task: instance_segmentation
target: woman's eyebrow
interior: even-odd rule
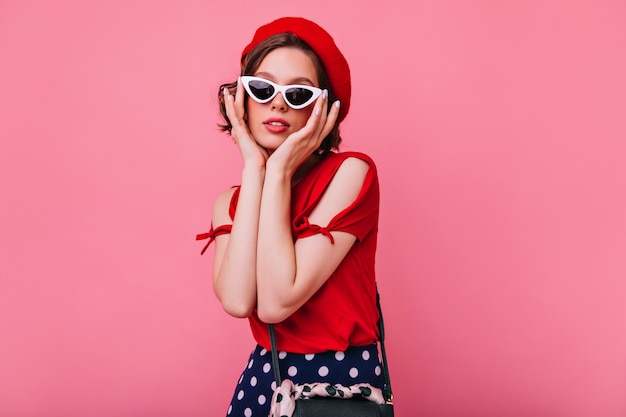
[[[286,84],[307,84],[313,86],[314,86],[314,83],[309,79],[305,77],[295,77],[297,78],[290,79],[288,83]],[[259,73],[255,73],[255,76],[267,79],[274,82],[277,82],[275,78],[270,73],[264,72],[257,72]]]

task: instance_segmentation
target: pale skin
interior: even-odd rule
[[[339,103],[334,103],[327,114],[327,94],[322,94],[314,103],[303,109],[295,110],[288,106],[281,93],[267,103],[261,104],[245,96],[244,88],[240,83],[234,95],[224,90],[226,111],[232,126],[231,134],[239,149],[243,162],[240,192],[235,218],[231,221],[228,210],[234,189],[226,190],[218,196],[214,204],[212,221],[214,225],[232,224],[232,233],[216,237],[213,273],[214,290],[225,311],[234,317],[249,317],[256,307],[260,320],[269,323],[280,323],[303,305],[329,278],[355,243],[356,237],[348,232],[332,231],[334,245],[326,236],[319,234],[293,241],[291,229],[290,208],[292,186],[316,164],[318,158],[312,155],[333,127],[339,112]],[[310,224],[326,226],[335,215],[350,205],[358,196],[369,168],[367,163],[357,158],[348,158],[338,170],[318,204],[309,217]],[[297,48],[283,47],[272,51],[264,58],[255,74],[281,85],[294,84],[318,85],[318,77],[311,57]],[[268,119],[277,120],[286,128],[278,132],[268,126]],[[243,101],[247,99],[247,114]]]

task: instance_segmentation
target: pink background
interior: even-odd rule
[[[0,1],[0,417],[222,416],[253,343],[246,322],[228,317],[217,303],[210,284],[211,254],[202,258],[194,234],[208,230],[211,201],[220,190],[238,182],[239,154],[227,137],[217,133],[216,87],[236,77],[238,56],[257,26],[281,15],[304,15],[327,27],[347,56],[353,71],[353,105],[343,128],[346,150],[364,150],[378,162],[382,189],[381,231],[377,265],[388,330],[388,345],[398,416],[459,417],[614,417],[626,415],[626,4],[622,1],[390,1],[376,2],[321,0],[315,2],[271,1],[266,3],[189,1]]]

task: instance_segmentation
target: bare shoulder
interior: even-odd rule
[[[342,163],[333,177],[315,209],[312,212],[310,217],[312,221],[318,224],[327,224],[338,213],[352,204],[357,198],[363,186],[370,167],[369,163],[362,159],[355,157],[348,157]]]
[[[213,224],[217,226],[232,223],[229,213],[231,199],[237,188],[236,187],[232,187],[220,193],[216,198],[213,205],[213,214],[212,216]]]
[[[346,193],[350,195],[345,196],[352,201],[358,194],[362,187],[367,174],[370,168],[370,164],[366,161],[357,157],[348,157],[343,161],[329,184],[327,193]]]
[[[352,156],[345,159],[340,166],[337,172],[336,176],[342,176],[355,177],[363,179],[367,173],[370,167],[370,163],[365,160],[357,157]]]

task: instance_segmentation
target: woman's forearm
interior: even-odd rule
[[[214,289],[224,308],[230,314],[237,317],[246,317],[252,314],[257,302],[256,268],[257,262],[257,236],[259,224],[259,216],[263,183],[265,175],[265,168],[248,169],[244,167],[237,208],[226,247],[220,261],[215,263],[214,272]]]
[[[289,306],[294,295],[292,295],[297,269],[294,243],[290,223],[291,175],[283,170],[268,167],[264,182],[260,211],[260,220],[258,236],[257,261],[257,299],[259,315],[263,317],[274,317],[280,314],[280,310]]]

